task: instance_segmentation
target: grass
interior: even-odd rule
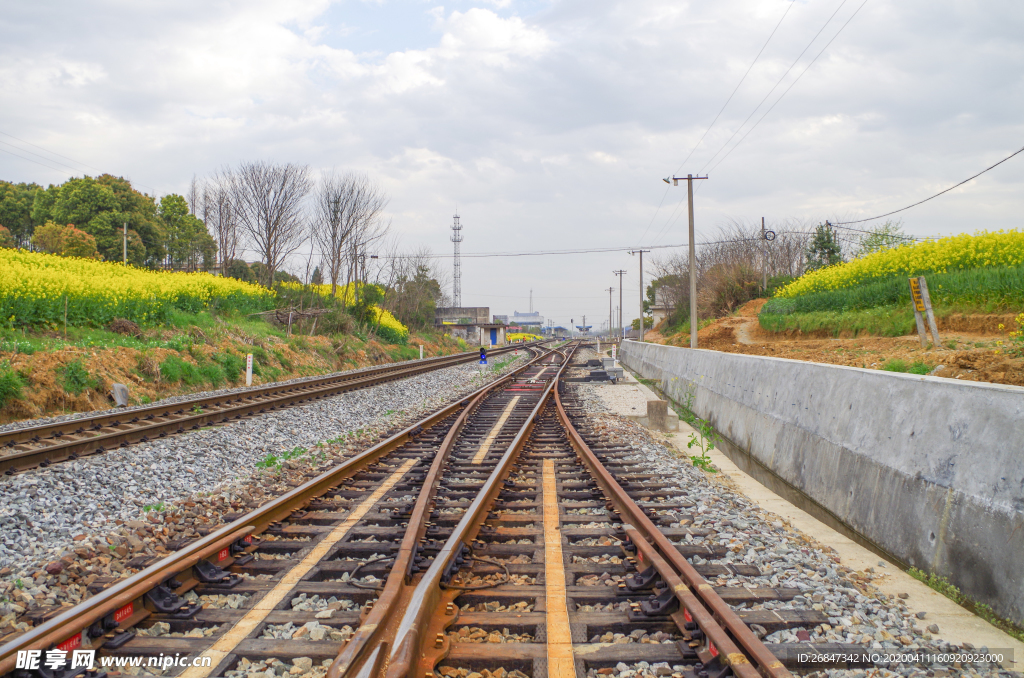
[[[1014,267],[992,267],[940,273],[926,274],[930,297],[934,305],[969,305],[987,314],[1024,307],[1024,266]],[[909,308],[911,299],[908,276],[897,276],[846,288],[805,294],[791,298],[776,297],[769,300],[761,310],[763,315],[779,315],[828,311],[852,311],[888,306],[903,306]]]
[[[944,577],[917,569],[912,567],[908,570],[908,574],[954,602],[960,605],[1020,641],[1024,641],[1024,628],[996,615],[988,605],[975,602],[962,593],[958,588]]]
[[[883,365],[881,369],[887,371],[905,373],[909,373],[919,375],[928,375],[934,367],[920,360],[909,363],[899,358],[886,361]]]
[[[75,360],[58,369],[58,377],[61,384],[65,391],[74,395],[79,395],[86,390],[99,388],[98,381],[91,376],[80,360]]]
[[[24,382],[19,373],[10,366],[9,362],[0,363],[0,408],[13,401],[21,399],[23,395]]]

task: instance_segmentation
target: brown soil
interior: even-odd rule
[[[1008,343],[1006,329],[999,330],[1000,323],[1007,328],[1016,327],[1012,315],[955,315],[939,319],[939,331],[945,347],[922,348],[916,335],[897,337],[874,337],[866,336],[833,338],[822,331],[821,336],[796,333],[770,333],[761,328],[756,315],[767,300],[759,299],[747,303],[737,311],[737,315],[719,319],[698,332],[698,345],[703,349],[767,356],[865,368],[881,369],[888,360],[899,359],[909,364],[919,361],[936,368],[932,375],[947,378],[1024,386],[1024,358],[1008,355],[997,342]],[[689,345],[689,335],[678,334],[656,342],[685,347]],[[947,348],[950,341],[956,341],[956,349]]]
[[[0,361],[9,363],[26,381],[22,399],[11,401],[0,410],[0,423],[69,413],[107,409],[114,406],[110,393],[114,382],[129,386],[131,404],[140,404],[175,395],[244,385],[244,373],[238,382],[226,382],[216,387],[207,382],[189,387],[162,379],[159,366],[171,354],[195,365],[197,357],[206,360],[216,352],[231,352],[242,356],[252,351],[252,339],[239,337],[211,341],[197,328],[193,328],[196,341],[191,350],[181,352],[163,348],[65,348],[54,351],[40,351],[31,354],[0,352]],[[253,385],[391,362],[395,361],[388,350],[396,348],[374,341],[362,342],[353,338],[341,341],[322,336],[302,337],[300,342],[293,339],[290,343],[272,336],[261,341],[267,357],[261,367],[281,371],[274,377],[254,375]],[[65,366],[78,360],[96,385],[75,395],[65,390],[61,376]],[[454,341],[447,339],[433,341],[414,336],[409,339],[409,345],[424,344],[424,356],[447,354],[460,350]]]

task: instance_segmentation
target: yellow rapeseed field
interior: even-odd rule
[[[199,272],[187,273],[154,271],[113,263],[4,248],[0,250],[0,324],[7,326],[54,326],[63,322],[66,308],[68,324],[102,326],[117,318],[124,318],[140,324],[152,324],[164,321],[174,309],[197,312],[214,305],[223,309],[236,308],[243,311],[263,310],[272,306],[273,292],[252,284]]]
[[[396,334],[395,340],[399,338],[403,340],[409,337],[409,329],[389,312],[378,305],[372,305],[372,309],[375,314],[374,321],[381,327],[387,328]],[[356,283],[351,283],[347,285],[338,285],[337,290],[337,298],[347,305],[355,304],[355,294],[357,287]],[[327,284],[304,286],[298,283],[283,283],[283,286],[298,290],[313,288],[320,295],[328,298],[331,294],[331,285]]]
[[[901,275],[908,276],[927,273],[942,273],[988,267],[1010,267],[1024,265],[1024,231],[1011,230],[958,235],[884,250],[838,265],[809,272],[778,291],[776,296],[792,298],[810,293],[842,289],[873,281]]]

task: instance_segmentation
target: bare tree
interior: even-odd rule
[[[263,259],[265,266],[261,283],[272,288],[275,273],[287,257],[302,244],[306,231],[302,204],[312,188],[308,166],[288,163],[283,165],[259,161],[241,164],[231,175],[230,187],[231,203],[239,226]]]
[[[331,294],[336,297],[338,284],[344,274],[347,278],[346,283],[365,278],[365,258],[369,244],[383,237],[389,228],[380,218],[388,202],[388,197],[379,186],[364,174],[349,172],[338,176],[332,171],[321,178],[315,194],[312,224],[312,236],[321,253],[323,269],[331,283]]]
[[[232,198],[231,172],[227,170],[221,170],[210,180],[204,183],[201,202],[203,213],[202,218],[212,232],[218,244],[222,272],[226,272],[228,266],[238,255],[239,237],[237,219]]]

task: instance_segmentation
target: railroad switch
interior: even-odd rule
[[[660,574],[654,566],[650,566],[644,570],[626,578],[624,585],[631,591],[641,591],[650,590],[656,588],[660,584],[663,588],[664,584]]]

